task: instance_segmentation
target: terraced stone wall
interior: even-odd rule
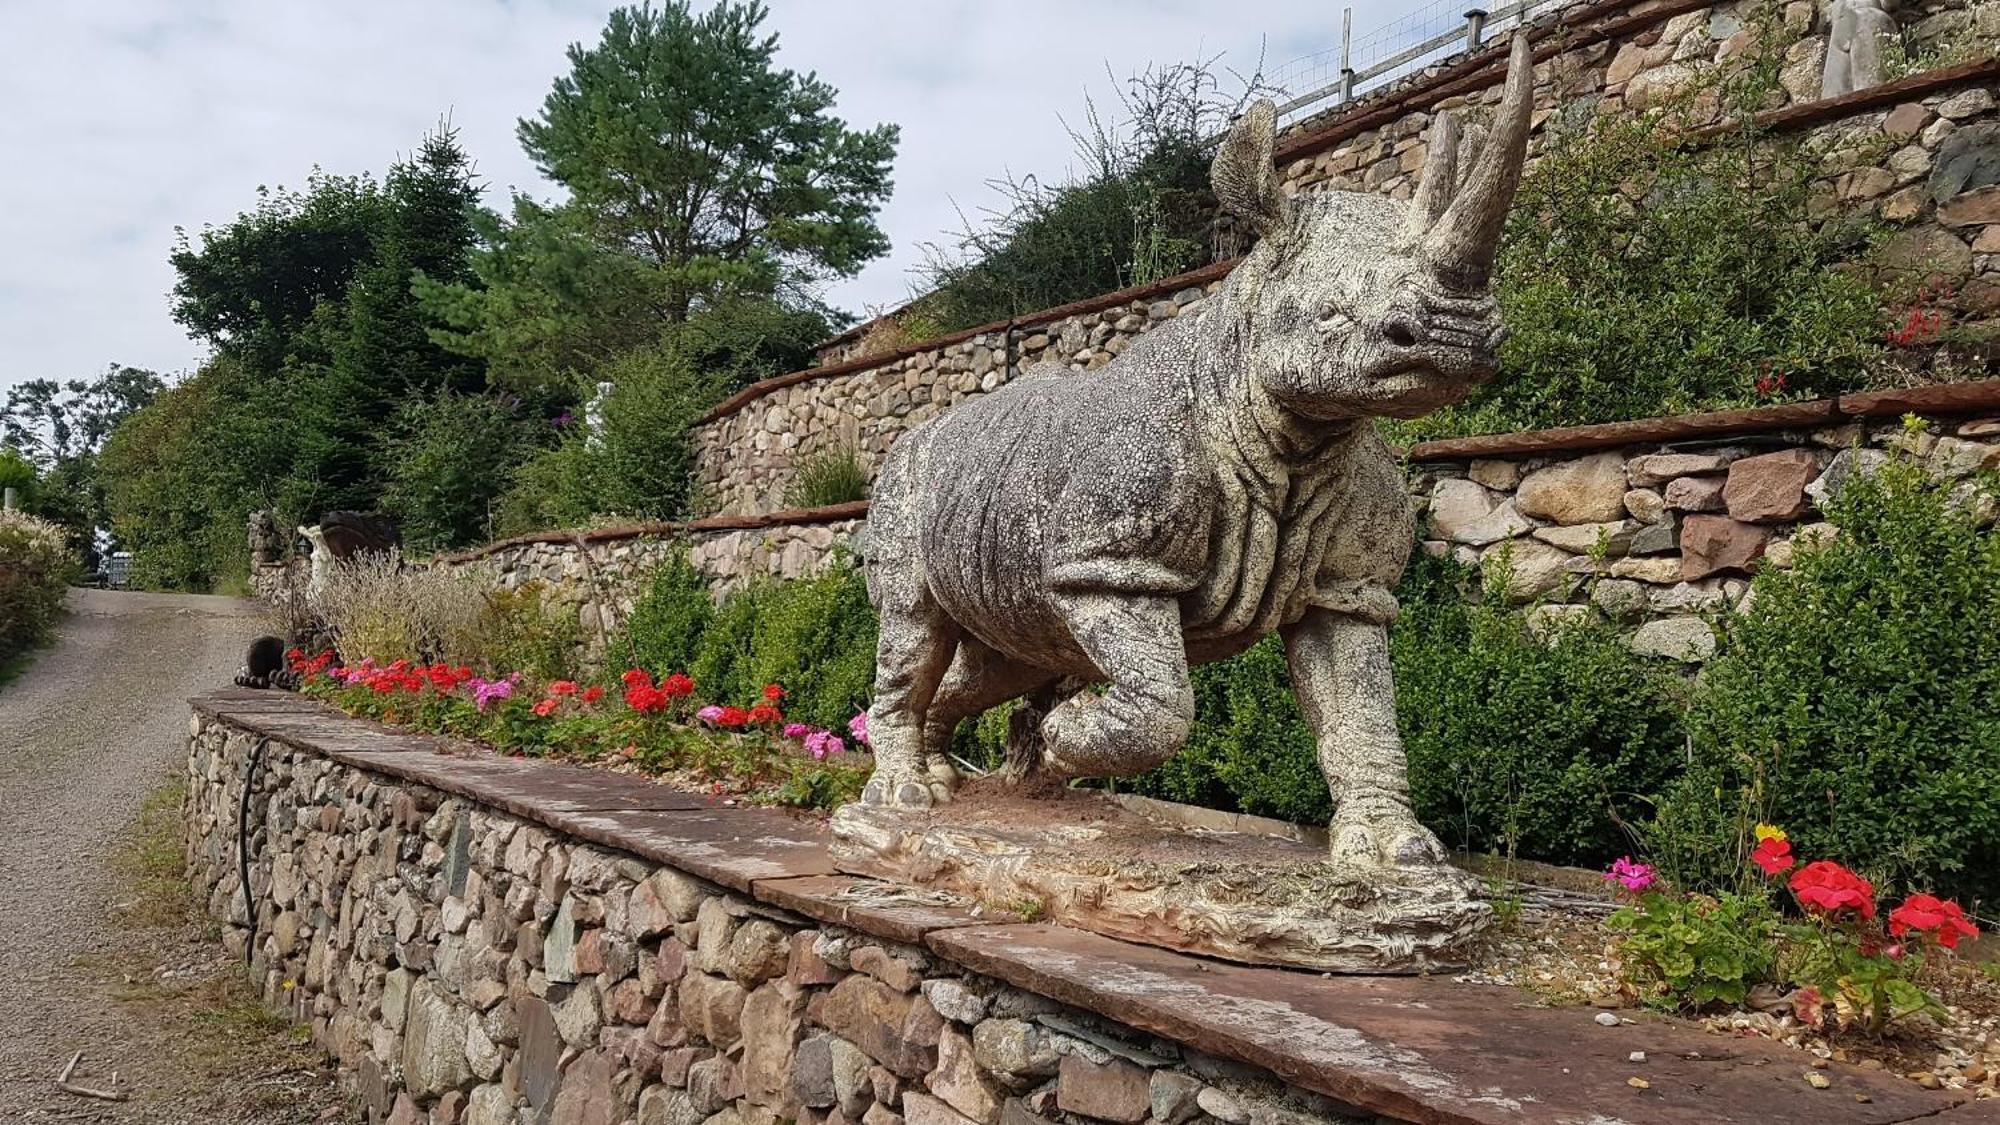
[[[370,1125],[777,1125],[1309,1125],[1314,1122],[1393,1121],[1284,1082],[1267,1072],[986,977],[924,946],[926,932],[983,921],[922,893],[841,895],[815,828],[769,810],[729,809],[620,775],[542,764],[439,759],[427,741],[312,712],[293,696],[200,702],[190,732],[185,820],[187,868],[269,1006],[306,1028],[358,1094]],[[257,732],[276,732],[259,754],[248,805],[249,910],[238,873],[239,810]],[[463,782],[498,777],[507,808],[462,796]],[[587,779],[535,789],[536,770]],[[400,761],[462,793],[408,780]],[[335,761],[324,750],[376,765],[380,771]]]

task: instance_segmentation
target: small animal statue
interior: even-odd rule
[[[247,539],[253,565],[266,566],[283,562],[285,545],[278,532],[275,514],[268,509],[258,509],[249,514],[247,524]]]
[[[867,580],[880,620],[874,705],[868,715],[876,763],[863,803],[921,809],[949,798],[954,779],[942,753],[958,721],[1071,676],[1108,682],[1108,691],[1071,694],[1041,721],[1038,761],[1014,764],[1059,778],[1134,775],[1160,765],[1183,745],[1195,713],[1189,666],[1238,654],[1274,630],[1283,635],[1294,685],[1337,807],[1330,832],[1333,863],[1436,869],[1444,850],[1412,813],[1393,699],[1386,631],[1415,529],[1397,456],[1376,432],[1373,417],[1411,418],[1460,400],[1495,374],[1502,329],[1488,283],[1504,220],[1519,182],[1529,128],[1534,73],[1525,38],[1515,37],[1501,102],[1482,147],[1461,161],[1458,124],[1447,115],[1433,125],[1422,183],[1408,203],[1370,194],[1327,192],[1288,200],[1273,172],[1274,106],[1254,105],[1223,140],[1211,172],[1217,199],[1253,225],[1261,240],[1218,293],[1087,375],[1046,364],[913,430],[893,447],[873,496]]]
[[[390,553],[400,549],[400,533],[393,522],[379,515],[346,511],[332,511],[324,514],[317,526],[298,526],[297,533],[310,546],[310,572],[306,592],[315,597],[324,590],[334,562],[345,561],[370,552]]]
[[[1884,0],[1830,0],[1827,8],[1828,42],[1822,75],[1822,98],[1831,98],[1880,85],[1885,79],[1883,51],[1898,35],[1896,20],[1886,9]]]
[[[244,664],[235,678],[236,686],[261,689],[272,688],[295,688],[295,678],[285,664],[285,643],[281,638],[270,635],[256,637],[249,645]]]

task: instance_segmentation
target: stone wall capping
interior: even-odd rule
[[[1907,1081],[1878,1072],[1840,1073],[1849,1098],[1812,1100],[1791,1092],[1803,1067],[1792,1049],[1761,1041],[1718,1040],[1647,1017],[1613,1029],[1598,1027],[1583,1009],[1550,1009],[1512,1003],[1512,990],[1415,977],[1320,976],[1214,962],[1051,925],[967,927],[934,932],[925,941],[933,953],[983,974],[1220,1057],[1269,1069],[1291,1083],[1371,1112],[1426,1124],[1547,1121],[1744,1122],[1898,1122],[1942,1108]],[[1628,1055],[1643,1048],[1649,1089],[1639,1092],[1625,1083],[1636,1071]]]
[[[592,544],[646,537],[669,538],[688,533],[752,530],[791,525],[830,523],[865,517],[868,505],[865,500],[808,509],[787,509],[764,513],[714,515],[686,521],[651,521],[584,530],[560,530],[532,533],[501,539],[470,550],[437,556],[436,562],[448,564],[464,564],[516,547],[538,544]]]
[[[2000,405],[2000,378],[1841,395],[1837,398],[1561,428],[1421,442],[1410,447],[1405,454],[1411,462],[1423,462],[1575,452],[1652,443],[1668,443],[1826,426],[1847,419],[1889,416],[1911,413],[1946,415],[1987,411]]]
[[[745,916],[807,917],[887,942],[928,949],[948,975],[969,972],[1170,1042],[1161,1048],[1226,1067],[1259,1067],[1305,1091],[1406,1122],[1443,1123],[1618,1119],[1649,1122],[1872,1123],[1959,1118],[1962,1093],[1925,1090],[1895,1075],[1838,1066],[1826,1072],[1846,1096],[1821,1095],[1797,1080],[1803,1055],[1770,1042],[1720,1038],[1645,1016],[1603,1029],[1585,1009],[1542,1008],[1512,989],[1417,977],[1332,976],[1221,963],[957,904],[930,893],[831,873],[819,827],[774,810],[740,807],[614,772],[502,757],[465,744],[392,730],[290,694],[229,689],[190,700],[197,715],[215,722],[202,737],[269,734],[294,756],[319,755],[391,786],[404,782],[467,798],[589,843],[625,852],[749,895],[756,903],[704,899],[701,924],[735,932]],[[680,943],[671,939],[639,977],[609,990],[619,1006],[643,994],[647,973],[687,974],[678,1010],[694,1031],[769,1047],[764,1009],[776,1011],[780,1047],[804,997],[785,982],[761,986],[757,1019],[744,1007],[745,987],[697,972]],[[599,1008],[596,990],[580,989],[559,1002],[522,1001],[522,1081],[531,1101],[546,1108],[556,1090],[552,1062],[572,1031],[589,1040],[612,1008]],[[892,989],[857,975],[820,1000],[830,1017],[838,1003],[858,999],[911,1015],[899,1025],[912,1046],[937,1042],[942,1019],[911,990]],[[605,1085],[614,1071],[607,1023],[604,1050],[585,1052],[562,1083],[565,1099]],[[798,955],[805,930],[759,954],[769,961],[791,948],[792,971],[823,985],[842,973]],[[366,1011],[337,1016],[325,1029],[336,1043],[345,1028],[365,1027]],[[445,1085],[463,1085],[456,1054],[443,1052]],[[426,993],[441,1018],[459,1010],[445,993]],[[656,931],[693,910],[691,903],[647,924]],[[604,943],[595,928],[568,958]],[[1637,1068],[1651,1085],[1642,1092],[1625,1082]],[[1640,1068],[1626,1060],[1640,1049],[1651,1059]],[[719,1087],[738,1074],[717,1064]],[[1123,1076],[1137,1108],[1138,1078]],[[522,852],[534,871],[538,844]],[[412,988],[435,990],[428,972]],[[621,1021],[637,1028],[643,1010]]]

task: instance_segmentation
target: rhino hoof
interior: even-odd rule
[[[940,782],[909,779],[897,781],[877,777],[865,785],[860,801],[867,806],[920,810],[928,809],[949,799],[950,789]]]
[[[1332,859],[1335,863],[1408,867],[1434,866],[1444,862],[1444,852],[1435,835],[1412,819],[1407,821],[1400,818],[1379,823],[1336,824],[1332,831]]]

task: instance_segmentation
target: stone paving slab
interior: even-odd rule
[[[827,852],[827,834],[823,827],[776,810],[750,807],[726,807],[717,809],[664,812],[628,811],[551,812],[537,819],[579,838],[664,863],[739,892],[750,893],[758,881],[835,874]]]
[[[364,752],[328,754],[339,761],[438,789],[529,819],[542,820],[548,813],[598,811],[687,811],[721,807],[718,800],[621,774],[551,762],[509,758],[487,753],[470,755],[448,752],[426,754]]]
[[[1012,912],[987,909],[954,896],[877,881],[840,875],[758,880],[754,886],[755,898],[823,922],[845,926],[907,944],[920,945],[928,933],[957,927],[1026,921]]]
[[[294,692],[274,689],[256,689],[233,687],[190,699],[189,703],[197,711],[213,715],[228,713],[272,711],[317,712],[337,713],[318,701]]]
[[[946,929],[926,936],[933,952],[982,973],[1226,1058],[1265,1067],[1289,1081],[1373,1112],[1424,1123],[1755,1123],[1761,1125],[1885,1125],[1930,1117],[1963,1099],[1961,1095],[1923,1089],[1901,1077],[1840,1066],[1826,1071],[1832,1088],[1817,1091],[1803,1080],[1810,1060],[1800,1052],[1760,1039],[1719,1037],[1649,1018],[1611,1029],[1595,1024],[1592,1010],[1540,1008],[1517,990],[1408,977],[1327,977],[1225,964],[1045,924]],[[1627,1061],[1634,1050],[1647,1053],[1644,1064]]]

